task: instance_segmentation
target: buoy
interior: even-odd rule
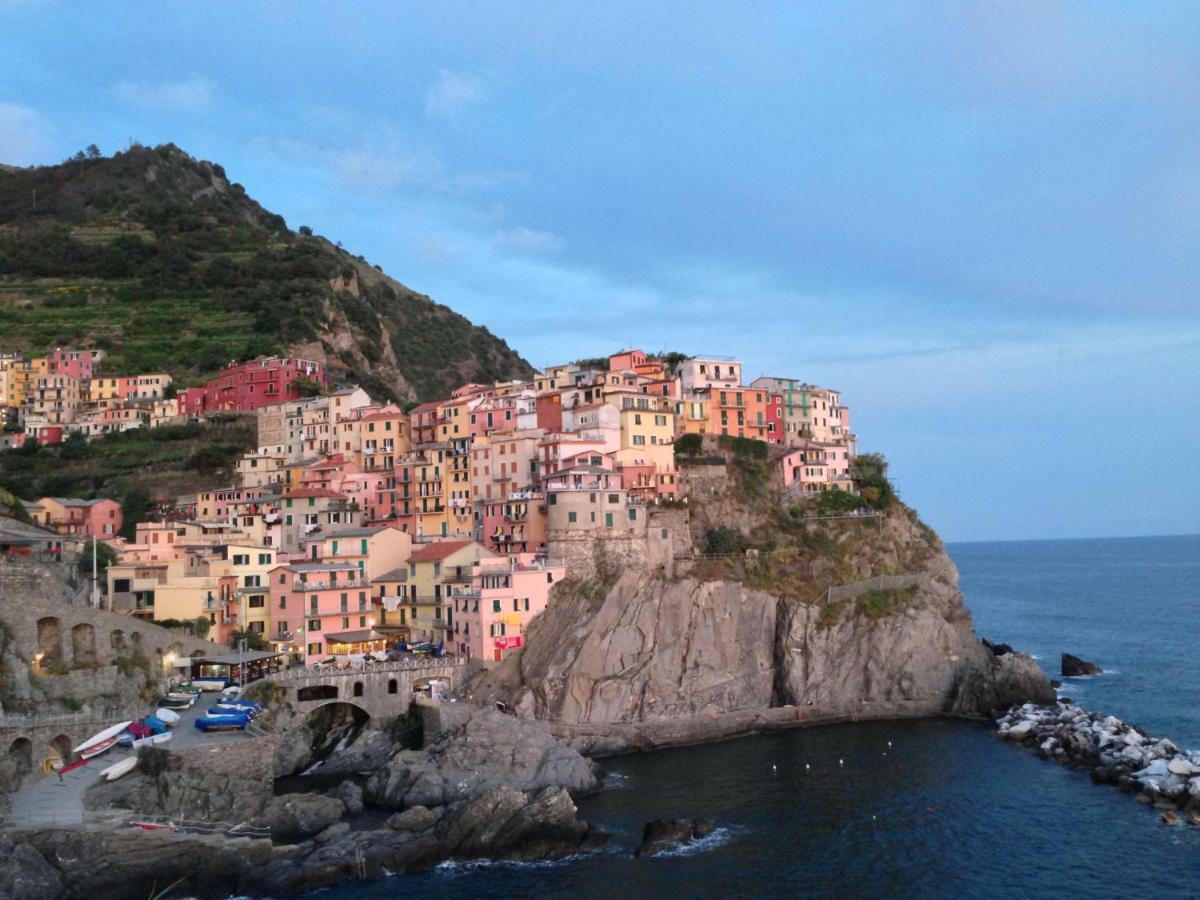
[[[892,747],[892,742],[890,741],[887,742],[888,747]]]
[[[844,765],[844,760],[840,759],[839,760],[839,766]]]
[[[775,764],[772,765],[772,770],[775,771],[777,771],[777,765]]]
[[[806,770],[810,770],[810,766],[809,764],[805,764],[805,768]]]

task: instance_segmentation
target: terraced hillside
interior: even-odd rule
[[[196,160],[171,144],[153,148],[137,146],[111,157],[78,158],[59,165],[24,169],[0,166],[0,349],[38,354],[55,345],[97,346],[108,353],[105,372],[168,371],[183,385],[199,382],[228,362],[271,353],[300,354],[325,359],[335,376],[396,399],[431,399],[464,382],[526,376],[532,369],[502,339],[412,290],[305,228],[293,232],[280,216],[262,208],[216,164]]]

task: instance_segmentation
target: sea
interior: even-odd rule
[[[826,897],[1200,897],[1200,829],[1159,825],[1159,814],[1114,788],[1094,786],[1087,775],[998,742],[985,725],[934,720],[841,725],[605,760],[606,789],[579,802],[580,815],[614,835],[610,851],[592,856],[538,864],[447,863],[428,873],[347,884],[320,894],[332,898],[436,897]],[[1101,665],[1105,675],[1064,681],[1062,692],[1087,708],[1115,715],[1186,747],[1200,748],[1200,536],[1154,538],[949,544],[978,634],[1033,653],[1052,677],[1058,678],[1060,654],[1067,651]],[[697,844],[663,857],[632,858],[644,822],[657,817],[705,817],[717,825],[715,833]]]

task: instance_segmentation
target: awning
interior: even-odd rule
[[[326,643],[352,644],[387,640],[386,636],[372,629],[363,629],[324,635]]]
[[[285,655],[281,652],[265,651],[248,651],[244,653],[200,658],[190,658],[189,662],[214,665],[240,665],[246,663],[254,663]]]

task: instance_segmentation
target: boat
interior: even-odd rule
[[[174,700],[165,696],[159,699],[159,705],[169,709],[188,709],[196,703],[194,696],[189,696],[189,699],[183,700]]]
[[[223,691],[227,687],[228,683],[227,679],[198,679],[191,682],[191,686],[205,692]]]
[[[134,740],[131,745],[134,748],[159,745],[168,742],[173,738],[171,732],[164,732],[150,735],[146,737]]]
[[[164,707],[156,710],[154,715],[169,726],[171,726],[179,722],[180,716],[178,713],[170,709]]]
[[[80,752],[81,759],[88,760],[105,752],[117,744],[118,736],[112,736],[101,741],[91,744],[84,750]]]
[[[132,725],[134,721],[128,720],[117,724],[105,729],[83,742],[73,749],[72,753],[82,754],[87,758],[86,750],[103,742],[111,740],[104,749],[108,749],[116,740],[118,736]]]
[[[178,702],[186,702],[190,704],[195,702],[198,696],[195,692],[183,691],[171,691],[166,694],[166,699]]]
[[[261,705],[256,703],[228,701],[220,701],[211,708],[212,711],[231,713],[244,713],[253,716],[258,714],[261,710]]]
[[[197,729],[204,732],[228,730],[244,730],[250,718],[244,714],[223,715],[211,713],[210,714],[197,718],[194,724]]]
[[[173,832],[177,830],[176,826],[172,822],[162,823],[152,822],[141,820],[130,820],[128,824],[132,827],[147,831],[168,830]]]
[[[118,737],[118,743],[123,746],[132,746],[135,740],[147,737],[153,734],[153,729],[147,724],[138,722],[130,725],[128,729]]]
[[[107,781],[114,781],[122,777],[132,771],[138,765],[138,758],[135,756],[131,756],[106,768],[100,774],[101,779]]]
[[[242,693],[242,687],[235,685],[227,687],[221,692],[224,699],[234,700],[239,699]]]

